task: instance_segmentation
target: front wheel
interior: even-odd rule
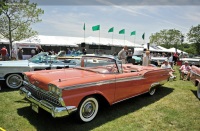
[[[200,84],[199,82],[197,89],[197,96],[200,100]]]
[[[14,89],[18,88],[22,86],[22,81],[23,79],[21,75],[17,74],[9,74],[11,75],[7,76],[6,81],[6,85],[10,88]]]
[[[84,99],[81,103],[78,110],[78,116],[79,120],[81,120],[83,122],[89,122],[93,120],[97,114],[99,108],[99,104],[96,98],[92,97],[88,97]]]

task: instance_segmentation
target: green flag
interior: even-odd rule
[[[100,25],[95,25],[97,26],[93,26],[92,29],[94,31],[100,30]]]
[[[145,33],[143,33],[142,38],[144,41],[145,37]]]
[[[83,30],[85,30],[85,24],[84,22]]]
[[[119,34],[125,34],[125,29],[123,29],[119,31]]]
[[[133,36],[131,35],[136,35],[136,31],[133,31],[133,33],[132,31],[130,35]]]
[[[109,29],[108,32],[109,34],[109,32],[113,32],[114,31],[114,27],[113,27]]]

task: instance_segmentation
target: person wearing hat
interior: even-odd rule
[[[175,78],[177,77],[173,75],[174,70],[173,70],[171,66],[167,60],[165,60],[161,66],[162,69],[171,69],[170,73],[169,71],[170,78],[174,79]]]
[[[189,61],[185,61],[184,63],[185,64],[180,67],[181,75],[181,79],[186,80],[188,80],[190,76],[190,73],[191,67],[188,62]],[[185,73],[187,75],[185,79],[184,78]]]

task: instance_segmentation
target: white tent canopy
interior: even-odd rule
[[[79,41],[77,41],[77,44],[81,44],[83,42],[87,43],[85,44],[94,45],[102,45],[113,46],[117,46],[122,47],[126,45],[126,46],[131,47],[142,47],[141,45],[133,43],[127,40],[123,41],[125,40],[117,39],[105,38],[93,37],[89,36],[91,37],[88,37],[84,39],[84,38]]]
[[[9,40],[5,39],[0,39],[0,43],[5,44],[9,44]]]
[[[165,52],[172,53],[176,52],[176,49],[174,48],[167,49],[161,46],[150,46],[150,49],[149,50],[153,52]],[[178,49],[177,50],[178,53],[184,52],[182,53],[187,54],[189,53],[182,51]],[[144,48],[147,48],[147,45],[144,45]]]
[[[189,54],[186,52],[182,51],[178,49],[177,50],[178,54],[179,53],[183,52],[183,54]],[[176,52],[176,48],[170,48],[169,50],[172,52]]]
[[[77,46],[76,41],[81,40],[79,39],[83,39],[79,37],[74,37],[58,36],[49,36],[39,35],[34,37],[33,37],[20,41],[15,42],[15,43],[22,44],[31,44],[42,45],[51,46],[49,45],[54,46],[63,46],[78,47],[78,44]]]

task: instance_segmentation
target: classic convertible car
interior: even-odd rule
[[[121,64],[121,61],[116,60],[115,58],[99,56],[83,56],[81,59],[81,66],[79,67],[63,69],[51,70],[45,70],[34,72],[24,72],[24,80],[23,82],[24,86],[20,88],[20,94],[26,97],[30,102],[33,110],[37,112],[41,108],[50,113],[54,117],[61,117],[66,116],[72,113],[72,112],[76,112],[78,117],[80,121],[84,122],[88,122],[93,120],[97,114],[101,102],[104,101],[111,105],[127,99],[133,97],[137,96],[141,94],[148,93],[151,95],[154,95],[157,86],[166,82],[169,78],[169,69],[162,69],[157,67],[133,65],[134,64]]]
[[[10,88],[19,88],[22,84],[22,82],[15,79],[21,79],[22,81],[23,77],[22,72],[29,71],[33,71],[42,70],[46,69],[47,70],[53,69],[64,68],[72,67],[80,65],[80,60],[57,60],[57,56],[53,55],[48,55],[48,53],[47,52],[43,52],[37,55],[36,55],[28,60],[10,61],[0,61],[0,80],[1,80],[5,81],[7,86]]]
[[[200,68],[196,67],[197,66],[192,66],[191,75],[190,79],[193,83],[196,87],[197,85],[197,95],[200,100]]]

